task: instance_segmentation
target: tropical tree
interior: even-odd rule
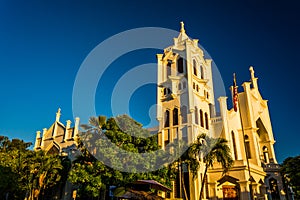
[[[32,143],[27,143],[22,140],[16,139],[9,140],[8,137],[0,136],[0,191],[1,193],[0,198],[6,198],[2,194],[14,199],[24,199],[25,195],[29,200],[38,199],[39,197],[43,198],[43,195],[46,190],[56,185],[59,181],[61,177],[61,173],[62,169],[61,161],[58,155],[49,155],[42,151],[37,152],[27,149]]]
[[[145,152],[152,152],[159,149],[157,142],[157,135],[151,135],[146,129],[142,128],[142,125],[126,115],[121,115],[114,118],[107,119],[103,116],[97,117],[91,117],[88,124],[81,125],[82,130],[80,134],[80,149],[82,156],[75,160],[69,175],[69,181],[78,186],[80,198],[87,196],[99,197],[104,198],[102,195],[108,188],[108,186],[113,185],[118,187],[125,186],[129,183],[139,179],[152,179],[166,185],[170,186],[172,180],[168,177],[173,177],[171,168],[167,167],[151,172],[151,166],[158,158],[153,155],[146,157]],[[121,151],[132,152],[132,156],[122,156]],[[135,173],[137,168],[146,171],[142,173]],[[127,172],[119,170],[123,167],[130,170]],[[106,166],[116,166],[116,168]],[[101,195],[99,192],[101,190]]]
[[[216,162],[220,163],[223,169],[223,172],[226,172],[232,166],[233,162],[231,155],[229,146],[227,144],[227,140],[222,138],[211,138],[204,134],[202,134],[197,137],[196,141],[192,144],[188,150],[185,161],[189,164],[189,167],[195,177],[200,167],[200,163],[202,160],[205,165],[204,176],[205,178],[206,176],[208,168],[213,167],[214,163]],[[203,193],[205,179],[204,177],[201,184],[201,188],[199,194],[199,200],[201,200]]]
[[[293,189],[293,191],[295,194],[295,199],[300,199],[300,154],[299,156],[291,157],[286,158],[283,162],[281,169],[281,172],[283,175],[284,182]]]

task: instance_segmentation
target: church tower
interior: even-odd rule
[[[185,32],[184,25],[181,21],[181,28],[179,36],[174,39],[174,44],[171,46],[165,49],[163,54],[157,54],[158,70],[157,109],[157,118],[159,122],[159,126],[162,136],[160,144],[163,148],[170,142],[179,135],[185,140],[190,143],[195,139],[200,131],[203,133],[209,134],[210,126],[210,120],[211,116],[214,116],[214,99],[211,64],[212,60],[204,58],[204,53],[202,49],[198,47],[198,39],[190,39]]]
[[[212,135],[210,119],[215,116],[212,74],[212,59],[205,59],[203,50],[199,48],[197,39],[190,39],[185,32],[184,23],[181,21],[181,29],[178,37],[174,39],[173,45],[164,49],[164,54],[157,54],[158,70],[157,109],[157,118],[159,122],[159,134],[158,138],[159,144],[163,149],[176,140],[182,140],[189,144],[193,142],[201,132],[210,136]],[[188,172],[185,174],[186,184],[193,187],[186,187],[188,199],[197,199],[200,182],[198,179],[192,180]],[[178,182],[177,189],[173,197],[183,197],[183,192],[178,190]]]
[[[205,163],[201,163],[197,177],[193,178],[187,167],[178,165],[179,175],[174,183],[171,198],[179,198],[193,200],[199,199],[199,193],[202,183],[204,183],[203,199],[245,200],[262,199],[280,200],[285,199],[281,177],[273,146],[275,142],[273,134],[267,101],[262,98],[258,86],[253,67],[250,67],[250,81],[242,84],[243,91],[237,94],[238,104],[238,109],[228,108],[227,103],[227,97],[218,97],[221,113],[217,116],[215,111],[212,69],[212,60],[205,58],[204,51],[198,46],[198,40],[189,38],[186,33],[183,22],[181,22],[181,30],[173,45],[165,48],[163,54],[157,54],[158,71],[157,106],[157,119],[159,123],[158,142],[162,149],[167,149],[170,144],[177,141],[183,141],[190,144],[196,140],[197,136],[204,133],[210,137],[221,137],[227,140],[234,163],[231,169],[225,175],[221,166],[216,162],[207,172],[207,176],[203,177]]]

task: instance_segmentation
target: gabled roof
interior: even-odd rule
[[[239,179],[237,179],[231,176],[227,175],[224,176],[220,179],[218,181],[219,184],[217,185],[219,186],[226,182],[228,182],[238,185],[238,183]]]

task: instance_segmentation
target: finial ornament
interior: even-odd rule
[[[253,66],[251,66],[250,65],[249,70],[251,74],[251,79],[254,79],[255,78]]]
[[[185,32],[184,26],[184,22],[182,21],[179,23],[181,24],[181,28],[180,32],[183,33]]]
[[[56,114],[56,121],[59,121],[60,119],[61,113],[61,109],[59,107],[58,110]]]

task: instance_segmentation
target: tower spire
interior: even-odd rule
[[[180,23],[181,25],[180,33],[181,31],[181,33],[185,33],[184,24],[184,22],[182,20]]]
[[[182,22],[180,22],[181,26],[180,32],[178,37],[174,39],[174,43],[177,44],[177,43],[185,40],[189,38],[188,37],[186,34],[184,26],[184,22],[180,21]]]
[[[59,122],[61,114],[61,109],[59,107],[58,110],[56,114],[56,121]]]
[[[251,79],[254,79],[255,78],[253,66],[251,66],[250,65],[249,70],[251,74]]]
[[[254,70],[253,66],[250,66],[249,69],[251,77],[251,80],[253,88],[258,88],[257,79],[255,76]]]

